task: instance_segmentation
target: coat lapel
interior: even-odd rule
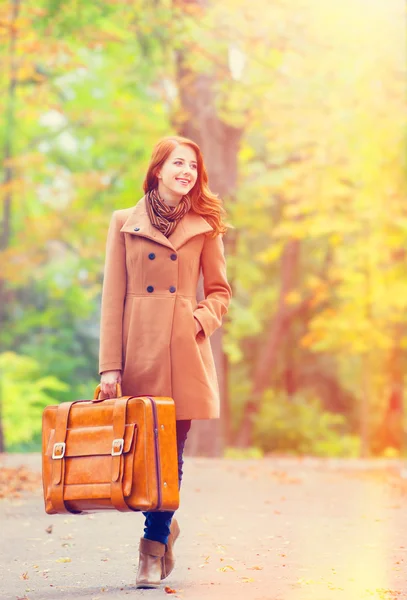
[[[197,235],[204,233],[210,233],[213,229],[205,219],[199,215],[190,211],[184,216],[178,224],[175,230],[168,238],[152,225],[147,212],[145,196],[143,197],[134,208],[130,215],[126,220],[120,231],[129,234],[150,239],[155,242],[175,250],[177,250],[189,240]]]
[[[199,215],[190,211],[181,219],[181,220],[173,233],[169,237],[169,239],[176,250],[177,250],[192,238],[198,235],[211,232],[213,229],[205,219]]]

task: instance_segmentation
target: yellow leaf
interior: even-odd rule
[[[235,571],[234,567],[230,565],[226,565],[226,566],[218,568],[217,570],[218,572]]]
[[[67,563],[71,562],[71,558],[67,557],[62,557],[58,559],[55,561],[58,563]]]
[[[299,292],[295,290],[292,290],[292,291],[285,295],[285,303],[288,305],[294,305],[298,304],[301,300],[301,296]]]

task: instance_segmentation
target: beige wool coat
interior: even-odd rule
[[[177,419],[211,419],[220,417],[220,404],[217,377],[209,338],[220,325],[231,300],[231,289],[227,279],[222,236],[209,237],[212,228],[204,218],[191,210],[184,216],[168,239],[150,223],[144,196],[134,207],[114,212],[110,224],[107,239],[101,310],[99,372],[120,369],[122,373],[122,390],[124,395],[143,395],[168,396],[174,399]],[[200,268],[203,274],[205,298],[197,304],[196,295]],[[196,337],[194,315],[202,326],[202,330]]]

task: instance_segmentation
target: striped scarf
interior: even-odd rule
[[[146,200],[147,211],[152,225],[158,229],[168,238],[177,226],[178,223],[191,208],[191,202],[189,196],[183,196],[181,200],[177,206],[173,208],[168,206],[160,197],[156,188],[147,193]]]

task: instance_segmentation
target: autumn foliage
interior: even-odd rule
[[[96,380],[99,310],[106,233],[111,211],[133,205],[142,194],[142,184],[152,147],[159,137],[172,133],[193,137],[203,150],[213,191],[222,195],[233,227],[225,239],[234,298],[217,355],[222,390],[223,444],[267,452],[331,455],[401,454],[404,450],[404,397],[407,337],[407,217],[405,195],[405,60],[402,46],[404,17],[396,4],[345,1],[337,3],[309,0],[299,3],[232,0],[206,3],[180,0],[164,3],[108,1],[102,3],[11,0],[0,7],[0,145],[1,167],[0,204],[0,403],[4,437],[0,441],[13,451],[39,446],[38,415],[45,403],[91,396]],[[16,440],[11,431],[19,411],[21,388],[35,420],[26,420]],[[22,361],[29,360],[32,377],[20,379]]]

